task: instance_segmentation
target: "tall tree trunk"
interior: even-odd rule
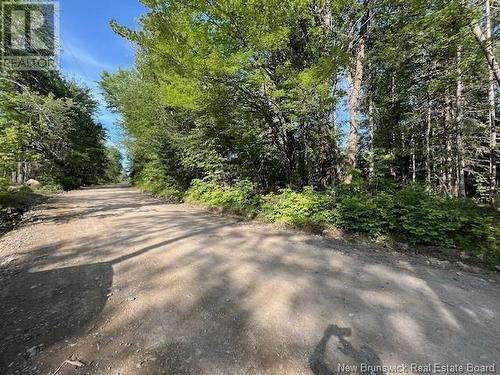
[[[485,0],[486,22],[486,36],[483,32],[478,22],[477,22],[471,26],[474,35],[477,41],[480,45],[482,49],[488,64],[490,68],[492,82],[496,81],[499,86],[500,84],[500,68],[496,60],[492,46],[491,36],[491,7],[490,0]]]
[[[349,50],[356,49],[355,53],[354,64],[348,69],[347,78],[349,89],[349,102],[350,128],[346,155],[344,177],[344,183],[349,184],[352,182],[352,173],[356,166],[356,161],[358,150],[359,120],[358,118],[364,70],[364,62],[366,55],[366,40],[367,26],[369,15],[367,7],[370,0],[364,0],[364,14],[361,19],[361,23],[359,27],[359,35],[351,35],[351,41],[349,46]]]
[[[395,153],[396,141],[396,134],[395,123],[393,120],[393,124],[391,130],[391,135],[392,145],[390,153],[391,157],[390,166],[390,173],[394,180],[397,181],[397,175],[395,165],[395,159],[396,151]],[[395,101],[396,103],[395,92],[396,83],[395,80],[395,74],[396,73],[392,72],[391,77],[391,110],[394,114]]]
[[[412,183],[416,183],[417,176],[416,165],[415,141],[415,137],[413,127],[411,129],[412,134],[410,140],[410,153],[411,163],[412,179]]]
[[[401,133],[401,156],[399,159],[400,163],[399,164],[399,168],[401,172],[401,176],[403,184],[404,183],[408,182],[407,181],[409,171],[409,163],[407,164],[408,158],[407,160],[406,139],[405,129],[403,129]]]
[[[430,140],[431,132],[432,128],[431,123],[432,116],[430,104],[427,113],[427,121],[426,138],[426,160],[425,164],[426,172],[426,181],[427,187],[430,187],[431,183],[431,145]]]
[[[286,176],[288,185],[292,184],[294,175],[295,167],[295,147],[294,140],[293,131],[289,130],[285,130],[283,138],[284,138],[284,145],[286,156]]]
[[[374,134],[375,130],[374,111],[373,101],[371,96],[369,100],[368,117],[368,137],[369,159],[369,178],[370,182],[373,182],[375,177],[375,170],[374,147]]]
[[[352,172],[356,167],[356,160],[358,149],[358,142],[359,124],[358,117],[359,109],[364,66],[365,52],[365,40],[362,36],[359,41],[359,45],[356,54],[354,67],[349,70],[347,77],[350,94],[349,99],[350,128],[346,158],[345,169],[346,174],[344,180],[345,184],[350,184],[352,181]]]
[[[452,125],[451,102],[448,92],[445,97],[445,132],[446,146],[445,167],[445,181],[447,188],[448,194],[452,194],[453,191],[452,186],[452,148],[451,143]]]
[[[496,156],[497,148],[497,144],[496,139],[497,135],[496,130],[496,120],[495,97],[495,92],[493,80],[491,79],[489,90],[489,102],[490,106],[489,113],[490,143],[489,148],[490,148],[489,175],[490,184],[489,199],[491,204],[495,206],[497,191],[497,183],[496,179],[497,173],[497,165],[496,167],[497,160]]]
[[[495,205],[497,190],[497,180],[496,151],[497,146],[496,137],[496,116],[495,93],[495,76],[500,85],[500,78],[498,66],[490,63],[491,68],[489,78],[489,118],[490,140],[489,150],[490,154],[489,171],[490,188],[489,191],[489,200],[492,205]],[[493,62],[495,62],[493,52],[493,48],[491,39],[492,35],[491,14],[490,0],[486,0],[485,4],[486,10],[486,36],[487,40],[486,49],[486,54],[493,56]]]
[[[465,186],[465,158],[464,154],[463,131],[463,107],[464,105],[463,88],[460,65],[461,55],[461,47],[457,51],[458,75],[456,97],[456,136],[457,158],[457,164],[458,196],[464,199],[466,195]]]
[[[341,132],[340,127],[337,123],[337,115],[335,111],[333,111],[332,116],[333,130],[335,134],[334,140],[334,144],[336,156],[333,165],[331,165],[332,176],[331,177],[331,186],[334,187],[340,182],[341,171],[342,167],[341,162],[340,152],[341,148],[338,134]]]

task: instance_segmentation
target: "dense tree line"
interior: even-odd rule
[[[498,83],[495,79],[496,25],[498,14],[488,1],[472,2],[461,0],[355,0],[217,1],[194,0],[181,2],[144,0],[150,11],[142,18],[142,30],[133,31],[112,23],[116,31],[138,46],[136,69],[103,76],[102,84],[111,106],[123,114],[123,124],[130,137],[129,144],[133,173],[138,174],[151,162],[173,184],[183,190],[193,178],[212,176],[228,180],[250,178],[263,188],[312,186],[323,189],[352,181],[352,176],[361,176],[377,187],[389,180],[404,184],[418,182],[449,195],[489,198],[492,202],[496,195],[496,120]]]
[[[12,173],[19,170],[19,164],[23,165],[23,172],[49,186],[69,188],[87,184],[101,183],[109,178],[109,171],[115,163],[104,143],[105,133],[102,125],[97,122],[95,117],[98,106],[89,89],[66,79],[56,72],[12,72],[0,74],[0,176],[4,181],[3,185],[11,179]]]

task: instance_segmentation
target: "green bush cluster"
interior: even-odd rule
[[[182,198],[183,194],[182,190],[177,187],[175,183],[165,176],[162,172],[162,170],[157,162],[151,162],[146,164],[139,174],[135,177],[134,182],[136,186],[145,191],[155,195],[155,196],[167,198],[174,198],[178,199]]]
[[[3,192],[7,192],[10,184],[9,183],[8,179],[0,177],[0,193]]]
[[[341,197],[336,208],[337,216],[337,226],[344,229],[362,232],[372,235],[385,234],[415,244],[455,247],[479,254],[487,255],[491,259],[500,260],[500,250],[499,245],[500,237],[499,214],[490,208],[481,208],[471,201],[445,197],[431,193],[418,186],[408,186],[398,190],[373,194],[361,194]]]
[[[336,226],[349,231],[366,233],[372,236],[376,236],[384,233],[389,223],[385,216],[385,211],[378,206],[376,200],[369,196],[360,194],[351,196],[339,196],[337,204],[335,208]]]
[[[257,215],[267,220],[297,227],[311,229],[340,228],[348,231],[364,233],[370,236],[387,235],[399,240],[415,244],[455,247],[486,257],[492,262],[500,261],[500,226],[498,213],[489,208],[481,208],[469,200],[462,200],[435,195],[418,186],[409,186],[399,189],[388,189],[384,192],[372,193],[362,188],[344,188],[329,192],[317,192],[310,188],[306,188],[302,191],[282,190],[277,194],[270,194],[263,196],[256,194],[254,184],[246,180],[231,185],[218,183],[214,181],[196,180],[186,194],[187,201],[198,202],[214,207],[221,207],[232,212]]]
[[[58,181],[57,179],[52,176],[44,175],[46,176],[40,176],[40,178],[38,179],[41,184],[41,187],[37,189],[43,192],[51,193],[54,192],[60,192],[64,190],[65,186]]]
[[[240,214],[254,216],[259,210],[263,199],[255,192],[255,184],[247,180],[238,181],[232,185],[220,183],[214,180],[194,180],[191,187],[186,193],[185,197],[188,202],[197,202],[205,204],[211,207],[220,207],[230,212]]]
[[[264,197],[265,202],[262,207],[262,217],[268,220],[285,224],[297,227],[316,229],[324,228],[335,224],[334,202],[331,196],[323,193],[315,192],[312,188],[308,187],[301,192],[297,192],[290,189],[281,190],[279,194],[270,194]]]

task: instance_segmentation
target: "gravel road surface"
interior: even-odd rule
[[[438,268],[417,257],[380,251],[369,247],[216,215],[186,205],[165,203],[127,187],[116,186],[78,190],[55,196],[29,214],[24,224],[0,238],[0,374],[261,374],[433,373],[435,362],[445,366],[475,366],[475,373],[491,373],[500,356],[500,284],[498,276]]]

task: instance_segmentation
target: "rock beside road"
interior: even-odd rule
[[[25,182],[25,185],[32,188],[37,188],[41,186],[41,183],[38,181],[34,179],[29,179],[29,180]]]

